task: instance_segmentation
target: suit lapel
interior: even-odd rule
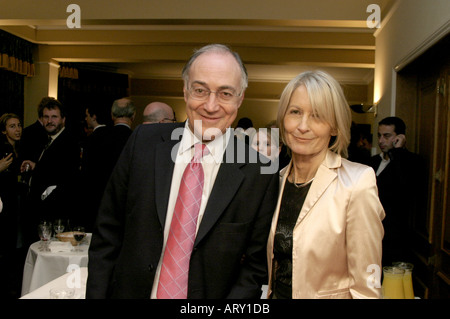
[[[304,218],[307,215],[318,200],[323,194],[330,184],[336,177],[338,175],[334,171],[323,165],[321,165],[317,171],[316,176],[312,185],[311,186],[302,208],[298,219],[297,224],[301,222]]]
[[[297,221],[296,226],[300,223],[311,210],[319,199],[321,197],[332,182],[337,176],[335,169],[341,165],[340,160],[340,156],[328,150],[326,158],[322,164],[319,167],[314,180],[311,186],[301,210]]]
[[[162,142],[156,145],[155,150],[155,181],[156,185],[155,190],[157,212],[161,225],[164,226],[166,218],[172,178],[175,163],[172,159],[172,151],[175,157],[179,147],[179,143],[181,140],[181,136],[177,136],[176,139],[172,140],[171,131],[162,137]],[[179,126],[182,127],[183,123]]]
[[[236,143],[240,143],[234,136],[228,145],[226,150],[212,190],[205,209],[204,215],[198,230],[194,246],[196,246],[211,229],[216,223],[234,197],[240,186],[244,178],[244,175],[240,169],[246,163],[238,163],[236,156]],[[226,160],[228,152],[234,152],[234,159],[231,163]]]

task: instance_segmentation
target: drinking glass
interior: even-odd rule
[[[382,293],[384,299],[405,299],[403,284],[403,278],[405,270],[397,267],[391,266],[384,266],[383,269],[383,274]]]
[[[74,246],[72,250],[73,252],[77,252],[81,251],[78,246],[79,246],[80,242],[83,240],[86,235],[84,227],[80,226],[77,226],[73,228],[73,236],[76,242],[72,242],[73,247]],[[75,246],[74,244],[75,243]]]
[[[414,267],[415,266],[411,263],[401,262],[395,262],[394,261],[393,266],[403,269],[404,269],[403,283],[405,299],[413,299],[415,298],[414,293],[412,279],[412,271]]]
[[[55,238],[56,236],[56,235],[64,231],[65,225],[64,227],[64,223],[62,219],[56,219],[53,224],[53,229],[55,233]]]
[[[50,292],[50,299],[73,299],[75,294],[75,288],[59,287],[58,288],[54,288],[50,289],[49,294]]]
[[[52,234],[52,224],[47,222],[44,222],[38,225],[38,233],[41,240],[40,250],[43,251],[51,251],[48,247],[48,242],[50,241]]]

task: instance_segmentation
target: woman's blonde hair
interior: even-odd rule
[[[300,74],[290,81],[285,88],[280,98],[277,119],[277,123],[280,130],[280,136],[284,144],[286,144],[285,135],[284,120],[293,92],[302,85],[306,88],[313,112],[318,114],[320,118],[330,125],[331,129],[336,135],[330,139],[329,149],[345,158],[348,156],[348,146],[350,142],[350,130],[352,118],[350,109],[340,85],[332,76],[325,72],[321,71],[308,71]]]

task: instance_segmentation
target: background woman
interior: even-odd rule
[[[22,133],[22,125],[19,117],[12,113],[5,113],[0,118],[0,194],[3,204],[3,209],[0,215],[0,232],[3,238],[0,247],[0,262],[1,266],[0,273],[0,290],[2,297],[9,298],[16,298],[20,295],[21,269],[23,269],[23,262],[19,229],[20,221],[20,206],[23,187],[18,181],[20,174],[19,146]]]
[[[381,260],[383,229],[381,222],[385,214],[378,197],[374,171],[367,166],[345,160],[350,139],[351,112],[339,84],[329,74],[319,71],[301,73],[287,85],[281,96],[277,120],[283,142],[291,152],[292,159],[290,164],[280,172],[281,178],[279,200],[274,216],[268,242],[269,298],[380,298],[379,282],[381,273]]]

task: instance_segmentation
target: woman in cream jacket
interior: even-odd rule
[[[287,85],[281,97],[277,119],[283,141],[290,150],[292,159],[289,165],[280,172],[280,193],[268,241],[268,258],[269,280],[268,298],[380,298],[381,261],[384,211],[378,197],[375,174],[372,168],[345,160],[350,137],[351,113],[339,84],[329,74],[319,71],[301,73]]]

